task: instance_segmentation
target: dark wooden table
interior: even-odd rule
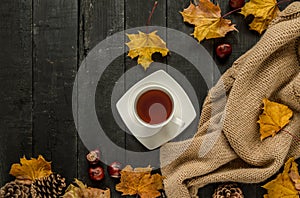
[[[98,182],[91,182],[87,174],[88,164],[85,158],[88,149],[77,132],[72,113],[72,95],[73,85],[77,71],[82,61],[98,43],[120,31],[136,27],[144,26],[154,3],[154,0],[61,0],[42,1],[36,0],[1,0],[0,5],[0,128],[0,186],[14,178],[8,175],[11,164],[18,162],[20,157],[37,157],[40,153],[48,160],[52,161],[52,169],[67,178],[67,182],[71,183],[75,177],[90,185],[102,188],[110,187],[112,191],[112,197],[121,197],[120,193],[114,191],[114,185],[119,181],[109,178],[106,172],[105,180]],[[147,149],[142,146],[133,136],[127,133],[116,123],[111,106],[111,99],[112,91],[116,83],[123,74],[136,66],[136,60],[132,60],[124,53],[106,67],[97,85],[95,105],[99,122],[108,137],[119,147],[124,149],[124,153],[100,153],[104,158],[103,166],[112,161],[122,161],[126,151],[143,152],[147,153]],[[240,32],[229,32],[225,38],[206,40],[198,44],[204,46],[217,65],[218,71],[211,73],[211,78],[214,83],[218,80],[217,72],[224,73],[235,60],[249,49],[259,40],[260,35],[248,29],[247,21],[242,15],[234,14],[229,16]],[[184,23],[179,12],[189,5],[189,0],[160,0],[150,25],[172,28],[187,34],[192,34],[193,27]],[[171,73],[173,67],[187,78],[196,92],[200,108],[208,89],[200,73],[183,57],[173,52],[165,59],[155,53],[154,57],[155,61],[170,65],[164,68]],[[233,50],[232,54],[227,60],[220,62],[216,57],[214,50],[215,46],[225,42],[231,43]],[[245,193],[245,197],[262,197],[264,191],[259,184],[240,184]],[[211,184],[199,190],[200,197],[210,197],[218,184]],[[227,1],[218,1],[223,13],[229,12],[229,7]],[[136,74],[148,75],[141,68]],[[149,160],[149,164],[158,159],[144,159]],[[123,92],[129,88],[129,84],[123,88]],[[105,151],[102,145],[98,145],[100,149]],[[156,70],[151,67],[148,72]],[[130,75],[128,78],[138,79]],[[199,109],[197,114],[199,118]]]

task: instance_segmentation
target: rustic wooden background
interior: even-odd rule
[[[111,186],[113,197],[121,197],[120,193],[113,191],[114,186],[118,181],[112,179],[107,176],[103,181],[96,183],[89,180],[87,173],[88,165],[84,157],[88,152],[78,136],[72,114],[72,89],[77,70],[82,60],[94,46],[107,37],[122,30],[135,27],[144,26],[154,3],[154,0],[53,0],[49,1],[35,0],[1,0],[0,5],[0,143],[0,186],[13,179],[8,173],[12,163],[18,162],[20,157],[37,157],[40,153],[48,160],[52,161],[53,170],[64,175],[69,183],[76,177],[91,185],[103,188]],[[225,72],[237,58],[245,52],[259,40],[260,36],[255,32],[249,30],[247,24],[249,20],[238,14],[234,14],[229,17],[236,25],[240,32],[230,32],[225,38],[208,40],[201,43],[208,51],[214,59],[221,73]],[[159,0],[157,8],[152,18],[151,25],[162,26],[175,29],[188,34],[192,33],[193,27],[184,23],[179,12],[189,5],[190,0]],[[109,66],[104,77],[99,83],[96,94],[109,97],[115,80],[123,73],[136,64],[136,60],[131,60],[124,55],[116,59],[111,67]],[[154,59],[173,66],[180,65],[179,69],[196,87],[198,80],[197,75],[189,71],[186,60],[175,54],[162,59],[159,55]],[[115,129],[116,125],[110,114],[110,99],[100,104],[97,111],[99,119],[104,123],[104,128]],[[228,42],[232,44],[233,52],[229,59],[221,62],[216,59],[214,48],[218,43]],[[245,194],[245,198],[262,197],[264,191],[260,188],[260,184],[240,184]],[[118,145],[125,146],[133,142],[133,148],[145,150],[127,134],[117,136],[115,135],[111,138],[118,141]],[[211,184],[199,191],[200,197],[211,197],[213,191],[217,184]],[[219,2],[224,14],[229,11],[228,0]],[[203,87],[199,92],[206,93],[208,87]],[[204,101],[201,97],[199,106]],[[287,4],[281,4],[282,8]]]

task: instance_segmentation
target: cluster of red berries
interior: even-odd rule
[[[100,154],[101,154],[99,150],[92,150],[94,151],[91,151],[87,154],[86,158],[89,163],[89,169],[88,171],[90,179],[95,181],[99,181],[103,179],[105,175],[104,170],[100,163]],[[110,176],[114,178],[119,178],[120,176],[120,172],[122,167],[121,163],[117,162],[114,162],[107,166],[107,171]]]

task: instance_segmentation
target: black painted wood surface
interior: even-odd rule
[[[109,178],[106,172],[106,178],[99,182],[91,182],[87,174],[88,165],[85,156],[88,152],[77,133],[72,114],[72,94],[73,84],[79,66],[91,49],[104,39],[118,32],[131,28],[145,26],[155,0],[111,0],[107,1],[93,0],[53,0],[49,1],[27,0],[1,0],[0,5],[0,128],[0,186],[13,179],[8,173],[12,163],[18,162],[21,156],[36,157],[40,154],[53,163],[51,169],[64,175],[69,183],[76,177],[80,179],[89,185],[102,188],[111,187],[112,197],[121,197],[121,193],[114,191],[114,186],[119,180]],[[99,121],[110,138],[118,147],[125,148],[123,152],[110,157],[111,161],[126,161],[127,151],[148,152],[134,137],[126,132],[116,123],[112,110],[110,97],[115,84],[122,75],[136,66],[136,60],[132,60],[124,54],[113,61],[107,68],[99,80],[95,97],[96,102],[95,106]],[[236,59],[248,50],[258,41],[260,36],[255,32],[249,30],[247,22],[242,15],[232,14],[229,18],[236,24],[240,32],[229,32],[225,38],[206,40],[201,43],[213,58],[217,65],[220,72],[224,73]],[[182,16],[178,13],[188,6],[190,1],[186,0],[159,0],[157,8],[152,17],[151,25],[166,27],[178,30],[187,34],[191,34],[193,30],[192,26],[183,22]],[[154,60],[170,66],[163,66],[164,70],[171,72],[173,67],[179,71],[188,79],[193,87],[198,87],[196,92],[200,107],[208,90],[207,86],[203,85],[203,80],[188,61],[179,55],[171,52],[165,59],[155,53]],[[225,42],[231,43],[233,48],[232,55],[225,61],[218,60],[214,51],[215,46]],[[245,193],[245,197],[262,197],[264,192],[259,184],[240,184]],[[122,93],[126,91],[139,77],[147,75],[142,68],[136,70],[134,76],[125,76]],[[211,184],[199,190],[199,197],[210,197],[218,184]],[[229,7],[227,1],[218,1],[223,13],[229,12]],[[211,74],[212,81],[216,82],[219,77],[215,72]],[[158,32],[162,37],[166,37],[167,32]],[[102,163],[105,169],[107,165]]]

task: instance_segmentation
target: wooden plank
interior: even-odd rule
[[[125,25],[127,30],[134,28],[136,29],[129,33],[137,34],[139,30],[145,33],[149,33],[157,30],[157,34],[166,42],[166,30],[163,28],[158,29],[149,27],[150,28],[145,28],[147,25],[152,26],[157,26],[166,27],[167,23],[166,22],[166,8],[167,4],[166,1],[157,1],[157,4],[151,18],[150,22],[148,22],[149,16],[153,9],[156,0],[145,0],[141,1],[137,0],[125,0],[126,18]],[[149,68],[145,71],[141,66],[137,64],[137,59],[132,59],[127,56],[125,60],[126,67],[126,71],[134,68],[134,72],[130,73],[129,75],[125,74],[125,90],[127,90],[138,81],[157,69],[152,63]],[[143,152],[147,153],[149,150],[142,145],[131,133],[132,132],[127,131],[126,138],[126,148],[130,153],[131,151],[138,152]],[[157,163],[155,164],[150,163],[158,160],[159,156],[155,155],[153,157],[145,159],[146,158],[138,158],[135,162],[136,167],[147,162],[151,165],[157,167]],[[154,61],[162,63],[166,63],[166,58],[162,58],[160,54],[154,54],[152,57]],[[130,163],[134,157],[128,155],[127,163]],[[162,66],[162,69],[166,70],[166,66]],[[153,159],[154,157],[158,159]]]
[[[34,1],[33,8],[34,48],[33,61],[34,77],[34,98],[33,115],[34,129],[33,133],[34,149],[34,156],[40,154],[44,155],[46,159],[52,161],[52,169],[66,177],[69,183],[77,174],[77,134],[75,130],[72,112],[72,93],[73,83],[77,66],[77,42],[78,4],[77,0],[71,0],[67,1],[61,0],[55,0],[51,1]]]
[[[32,103],[32,35],[31,27],[32,13],[32,1],[17,0],[15,1],[6,0],[1,1],[0,12],[1,23],[0,24],[0,82],[0,91],[0,146],[1,144],[0,155],[1,162],[0,171],[0,187],[13,178],[8,175],[12,163],[18,163],[21,156],[31,157],[32,153],[32,141],[31,137],[32,133],[32,115],[31,111]]]
[[[110,187],[112,195],[117,194],[114,187],[119,181],[110,177],[106,170],[109,164],[115,161],[123,162],[125,157],[124,152],[113,152],[114,151],[113,147],[109,148],[108,145],[111,144],[119,148],[124,148],[125,142],[125,134],[115,120],[112,107],[113,103],[112,93],[117,80],[122,76],[124,69],[124,56],[116,57],[116,58],[109,66],[99,65],[99,67],[106,67],[98,82],[94,82],[90,79],[85,79],[90,83],[97,83],[97,88],[95,96],[95,107],[99,122],[105,134],[109,139],[109,143],[104,145],[99,143],[98,147],[101,151],[101,165],[105,171],[105,178],[100,182],[94,182],[89,179],[87,171],[89,166],[86,160],[86,155],[89,151],[88,150],[89,145],[84,145],[83,141],[79,139],[78,142],[78,177],[91,186],[96,186],[102,188]],[[102,41],[120,31],[124,31],[124,2],[117,0],[106,1],[86,0],[80,0],[80,41],[79,45],[80,53],[80,58],[79,62],[80,64],[83,60],[94,47]],[[111,155],[107,150],[113,151]],[[122,39],[118,42],[122,43]],[[108,54],[110,47],[108,47]],[[103,135],[101,132],[99,135]]]

